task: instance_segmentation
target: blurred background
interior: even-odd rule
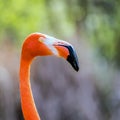
[[[19,71],[20,53],[22,44],[26,36],[33,32],[39,32],[44,33],[69,42],[74,46],[77,52],[79,60],[80,66],[79,72],[75,72],[71,66],[65,60],[54,57],[37,57],[32,64],[31,69],[31,79],[32,89],[35,101],[37,108],[42,120],[120,120],[120,32],[120,0],[30,0],[22,0],[18,1],[14,0],[0,0],[0,12],[1,10],[0,19],[0,120],[23,120],[21,109],[20,101],[19,84]]]

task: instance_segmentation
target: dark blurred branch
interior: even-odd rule
[[[113,14],[115,11],[115,1],[112,0],[112,1],[98,0],[94,0],[93,3],[96,7],[98,7],[108,14]]]

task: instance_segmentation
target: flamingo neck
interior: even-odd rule
[[[22,109],[25,120],[40,120],[39,115],[36,108],[33,97],[30,83],[30,65],[32,60],[23,60],[21,57],[20,72],[20,87],[21,101]]]

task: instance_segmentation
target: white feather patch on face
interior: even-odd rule
[[[52,45],[57,42],[57,39],[53,37],[47,35],[43,35],[46,37],[44,38],[45,37],[41,37],[40,36],[39,41],[45,44],[53,53],[55,55],[59,56],[59,54],[58,50]]]

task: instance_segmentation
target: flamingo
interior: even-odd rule
[[[79,69],[79,65],[77,56],[75,51],[71,44],[69,44],[69,43],[55,38],[41,33],[32,33],[26,38],[23,44],[21,53],[20,68],[20,87],[21,103],[23,115],[25,120],[40,120],[40,118],[35,105],[34,99],[32,93],[30,82],[30,66],[33,59],[34,58],[37,56],[44,56],[53,55],[57,56],[62,57],[68,61],[77,72]]]

